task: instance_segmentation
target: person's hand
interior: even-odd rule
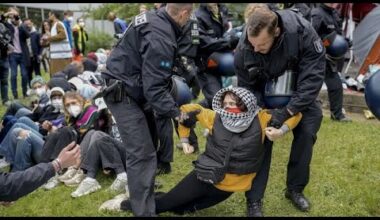
[[[279,129],[272,127],[269,127],[265,128],[265,133],[268,138],[270,141],[274,141],[278,139],[284,135],[283,131],[280,129]]]
[[[72,142],[64,148],[62,149],[57,158],[59,161],[62,169],[72,166],[74,166],[79,167],[76,165],[80,164],[81,160],[80,156],[81,156],[80,146],[78,145],[73,141],[74,142]]]
[[[186,154],[190,154],[194,152],[194,147],[188,143],[182,143],[182,148],[184,153]]]
[[[230,36],[229,43],[231,49],[235,49],[238,44],[240,39],[236,34],[233,34]]]
[[[187,112],[181,112],[181,114],[179,118],[179,123],[180,123],[184,126],[188,128],[192,128],[196,123],[197,122],[196,115],[200,113],[202,111],[198,109],[198,110]]]
[[[18,135],[18,137],[22,139],[26,139],[29,135],[30,131],[26,130],[25,131],[24,129],[20,131]]]
[[[279,109],[273,109],[268,112],[272,115],[270,122],[268,124],[269,128],[270,127],[280,128],[285,121],[292,116],[290,114],[286,107]]]
[[[42,128],[48,131],[50,131],[52,128],[52,123],[51,122],[46,120],[46,122],[45,120],[42,124]]]
[[[7,207],[8,207],[13,204],[14,204],[14,201],[10,202],[2,201],[0,201],[0,205]]]

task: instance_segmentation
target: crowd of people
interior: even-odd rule
[[[326,3],[312,10],[305,4],[296,3],[287,9],[279,9],[270,4],[248,4],[244,14],[245,22],[243,26],[234,29],[226,5],[217,3],[203,3],[194,11],[192,3],[156,3],[151,11],[144,5],[140,5],[139,12],[130,22],[123,21],[110,11],[107,18],[114,23],[116,43],[113,48],[100,48],[95,52],[86,53],[86,43],[89,39],[83,18],[79,18],[74,26],[72,12],[65,11],[61,22],[61,15],[53,11],[49,12],[49,20],[43,21],[40,34],[30,19],[21,19],[17,8],[12,7],[3,15],[1,24],[9,29],[9,43],[1,47],[1,92],[3,104],[8,106],[1,122],[0,141],[0,163],[9,165],[10,174],[0,173],[0,201],[11,202],[39,187],[50,190],[62,184],[68,187],[75,187],[70,196],[77,198],[93,193],[102,188],[96,178],[99,171],[114,179],[108,190],[120,194],[101,205],[100,210],[132,211],[135,216],[153,216],[166,211],[182,214],[204,209],[222,202],[235,192],[245,192],[247,204],[247,216],[262,216],[263,197],[268,180],[273,142],[292,130],[293,139],[287,171],[285,196],[301,211],[310,211],[310,203],[303,193],[309,180],[312,151],[322,119],[322,110],[316,98],[325,80],[331,104],[331,119],[338,121],[350,121],[342,111],[342,87],[338,74],[341,60],[328,59],[322,41],[333,32],[341,33],[341,24],[335,10],[336,4]],[[157,192],[156,175],[170,174],[173,161],[174,145],[173,135],[176,131],[180,141],[177,145],[186,154],[198,154],[197,160],[193,161],[194,169],[168,192]],[[284,106],[273,108],[266,104],[264,88],[267,83],[282,76],[287,70],[296,75],[292,96]],[[208,57],[215,53],[234,53],[234,68],[238,85],[227,87],[223,81],[225,77],[210,70]],[[171,91],[173,75],[181,76],[191,90],[194,103],[181,105]],[[198,124],[205,128],[207,137],[205,151],[201,153],[194,129]],[[31,99],[27,106],[17,100],[17,66],[21,69],[23,96]],[[8,61],[10,66],[13,101],[8,98]],[[41,78],[40,64],[49,73],[49,81]],[[205,100],[197,100],[200,90]]]

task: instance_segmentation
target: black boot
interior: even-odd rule
[[[262,200],[258,200],[254,201],[247,200],[247,217],[263,217],[262,208],[263,204]]]
[[[302,192],[298,192],[290,190],[286,190],[285,193],[285,197],[291,201],[296,208],[304,212],[309,211],[310,207],[310,204],[306,197],[304,196]]]
[[[157,164],[157,168],[156,175],[169,174],[171,171],[171,164],[168,162],[160,162]]]

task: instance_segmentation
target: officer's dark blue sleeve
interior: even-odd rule
[[[202,22],[198,22],[199,33],[200,43],[199,48],[203,53],[210,54],[214,52],[218,52],[232,50],[235,49],[231,47],[230,42],[229,40],[222,38],[217,39],[209,36],[206,31],[207,30],[203,23]]]
[[[298,75],[296,85],[296,90],[287,106],[287,108],[295,114],[302,111],[307,109],[316,99],[322,86],[324,80],[325,72],[326,61],[325,56],[325,48],[324,48],[320,38],[310,24],[305,29],[303,36],[303,46],[302,53],[300,57]]]
[[[180,114],[178,107],[169,92],[169,84],[172,74],[172,67],[174,59],[176,45],[165,39],[152,36],[142,42],[143,51],[142,56],[143,60],[142,67],[142,77],[144,96],[159,116],[175,118]]]
[[[46,183],[49,179],[55,175],[55,171],[53,165],[50,163],[41,163],[29,168],[24,171],[20,171],[8,173],[0,173],[0,201],[14,201],[21,197],[30,193],[42,185]]]
[[[313,10],[312,8],[311,17],[311,23],[314,29],[320,37],[323,34],[321,29],[322,25],[322,17],[318,9],[319,8],[314,8]]]

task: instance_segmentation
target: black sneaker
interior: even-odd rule
[[[169,174],[171,171],[171,164],[167,162],[160,162],[157,164],[157,168],[156,175]]]
[[[253,201],[247,200],[247,217],[263,217],[263,215],[262,208],[263,204],[262,200]]]
[[[290,190],[285,190],[285,197],[290,200],[295,207],[300,210],[304,212],[306,212],[310,210],[310,203],[307,199],[303,194],[302,192],[298,192]]]

